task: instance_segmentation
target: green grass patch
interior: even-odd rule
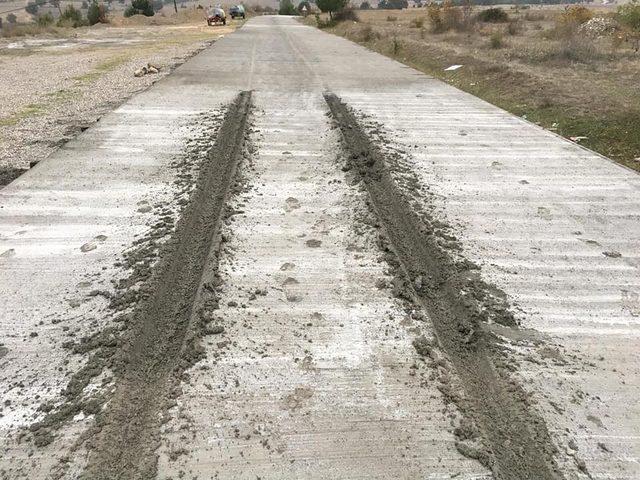
[[[110,58],[100,63],[91,71],[82,75],[74,77],[74,80],[80,83],[86,84],[95,82],[107,73],[112,71],[121,65],[129,61],[131,57],[130,55],[119,55]]]
[[[21,121],[25,119],[33,117],[41,114],[46,111],[46,105],[42,104],[29,104],[17,112],[7,117],[0,118],[0,126],[5,127],[9,126],[13,126],[17,124]]]

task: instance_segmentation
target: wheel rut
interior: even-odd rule
[[[233,188],[237,168],[242,156],[251,104],[251,92],[241,92],[229,108],[214,143],[198,175],[196,188],[169,242],[164,245],[150,279],[145,285],[132,315],[131,325],[124,338],[123,347],[116,360],[120,373],[113,396],[106,408],[96,419],[96,430],[87,443],[91,456],[82,478],[95,479],[125,479],[154,478],[157,466],[157,450],[163,414],[179,391],[180,378],[186,369],[202,356],[199,339],[206,327],[206,319],[201,314],[203,306],[216,303],[212,285],[215,281],[220,242],[220,227],[229,195]]]
[[[435,357],[438,349],[443,351],[455,370],[462,392],[451,389],[443,391],[458,406],[464,417],[461,426],[456,429],[458,451],[478,460],[491,470],[496,479],[562,479],[554,459],[556,451],[544,422],[529,405],[527,394],[508,373],[506,361],[498,339],[482,327],[487,319],[514,327],[515,321],[506,304],[495,301],[496,288],[480,280],[475,266],[458,259],[448,251],[438,233],[438,221],[427,214],[417,214],[394,179],[383,153],[368,136],[352,111],[335,94],[327,93],[325,98],[335,122],[342,133],[346,162],[345,169],[353,172],[366,189],[371,208],[380,225],[389,263],[395,268],[403,296],[427,313],[433,325],[437,343],[421,338],[414,342],[415,349],[424,357]]]

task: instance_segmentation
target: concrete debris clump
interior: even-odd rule
[[[616,22],[612,19],[604,17],[595,17],[580,25],[579,32],[584,35],[591,38],[600,38],[612,35],[616,30],[617,26]]]
[[[150,63],[149,63],[145,66],[143,66],[135,71],[134,74],[135,77],[140,77],[144,76],[148,74],[155,74],[159,73],[160,69],[161,68]]]

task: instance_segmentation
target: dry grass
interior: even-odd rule
[[[9,24],[5,25],[0,30],[0,37],[5,38],[12,38],[28,36],[41,36],[45,35],[52,36],[63,36],[67,34],[69,29],[60,28],[52,26],[42,26],[34,23],[32,24],[17,24],[13,25]]]
[[[617,45],[613,37],[595,39],[580,35],[577,28],[584,17],[577,22],[565,21],[567,16],[562,7],[536,7],[526,8],[504,7],[508,14],[509,23],[491,24],[481,22],[465,23],[464,16],[458,14],[463,26],[459,28],[430,28],[429,19],[434,16],[426,7],[389,12],[372,10],[359,12],[361,23],[341,23],[330,30],[441,79],[514,113],[568,137],[587,136],[582,144],[633,168],[640,170],[640,142],[640,85],[637,81],[640,71],[640,55],[634,52],[631,44],[623,43]],[[451,64],[463,64],[463,68],[453,72],[443,72]],[[609,15],[612,11],[594,10],[593,15]],[[425,29],[415,27],[425,17]],[[385,18],[391,14],[398,18],[392,23]],[[571,15],[589,15],[575,10]],[[480,9],[475,7],[472,19]]]

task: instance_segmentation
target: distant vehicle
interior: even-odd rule
[[[226,25],[226,15],[224,11],[221,7],[216,7],[208,11],[207,16],[207,25],[211,26],[219,24]]]
[[[231,7],[229,11],[232,18],[233,20],[237,17],[241,17],[243,19],[247,18],[246,17],[245,10],[243,6],[244,5],[238,5]]]

